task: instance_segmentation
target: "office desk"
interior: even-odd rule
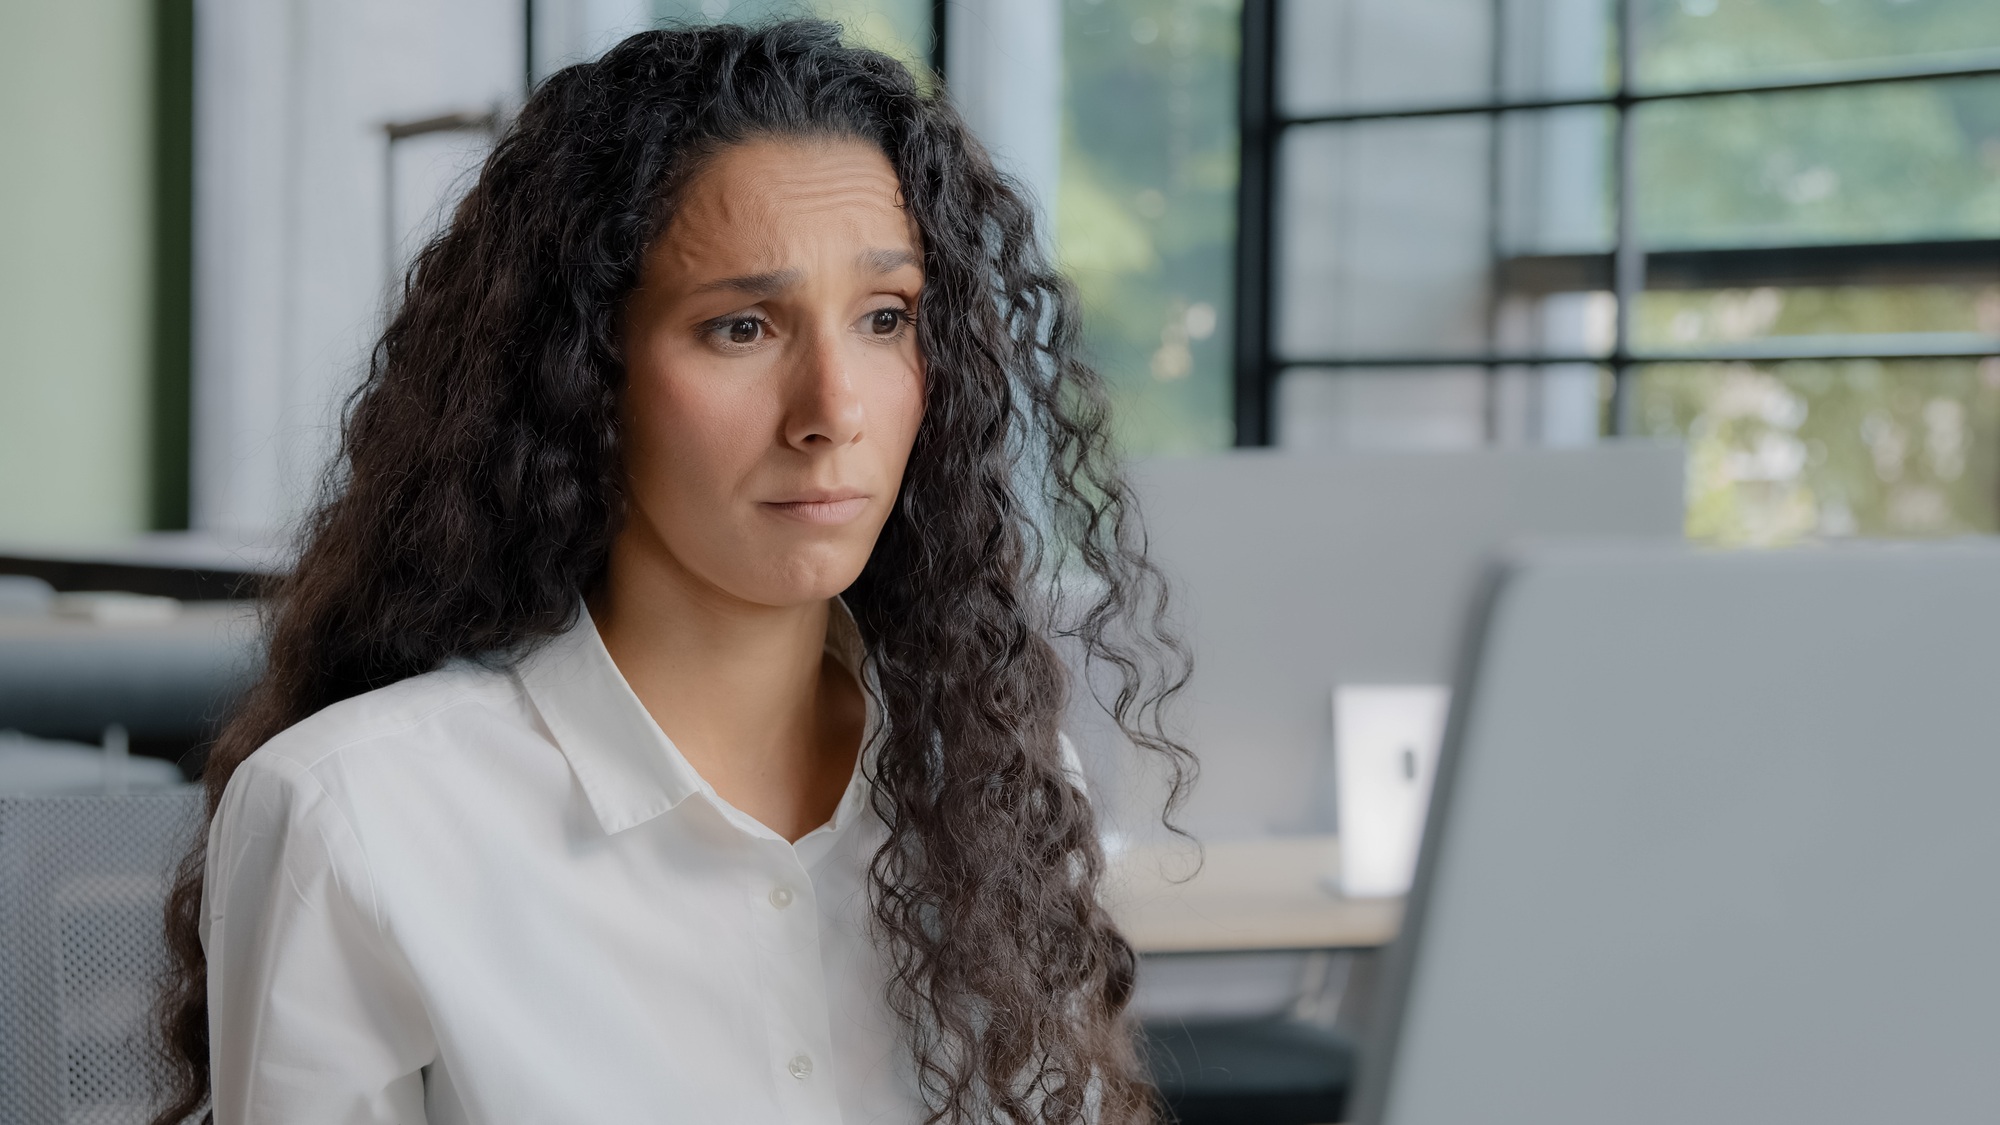
[[[1401,899],[1343,899],[1333,892],[1330,878],[1337,871],[1338,843],[1332,835],[1213,843],[1206,845],[1205,860],[1192,879],[1184,879],[1194,869],[1196,850],[1188,844],[1130,848],[1113,856],[1105,893],[1107,905],[1128,939],[1141,954],[1373,948],[1386,944],[1396,933],[1402,910]]]

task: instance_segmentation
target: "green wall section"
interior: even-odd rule
[[[0,4],[0,541],[52,541],[113,538],[145,530],[156,521],[152,490],[154,373],[161,344],[155,333],[155,200],[156,4],[149,0],[7,0]]]

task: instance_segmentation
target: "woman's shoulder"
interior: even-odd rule
[[[294,774],[353,773],[377,762],[413,764],[412,759],[451,753],[505,731],[532,732],[533,721],[524,705],[517,681],[506,669],[470,661],[456,662],[334,703],[277,734],[249,756],[238,770]]]

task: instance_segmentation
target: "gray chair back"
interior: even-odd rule
[[[201,789],[187,786],[115,796],[0,796],[0,1123],[19,1125],[139,1125],[155,1107],[151,1012],[165,962],[162,925],[167,882],[201,822]]]
[[[0,615],[0,730],[11,729],[46,738],[97,741],[108,724],[122,725],[134,739],[199,740],[211,735],[236,698],[252,683],[261,666],[259,622],[253,603],[188,603],[162,621],[101,622],[54,614]]]
[[[1357,1121],[1369,1124],[1766,1125],[1993,1120],[1992,1064],[2000,1057],[2000,901],[1993,870],[2000,853],[2000,727],[1992,701],[2000,678],[2000,545],[1979,542],[1732,553],[1638,547],[1573,548],[1526,555],[1501,573],[1462,673],[1405,930],[1391,952],[1389,1021],[1365,1058]]]

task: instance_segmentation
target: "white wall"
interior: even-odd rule
[[[524,7],[510,0],[198,0],[196,58],[196,296],[193,514],[196,527],[227,536],[255,537],[283,531],[308,503],[332,448],[341,403],[363,372],[367,349],[381,326],[389,259],[385,123],[518,104],[523,80]],[[406,230],[437,211],[437,196],[458,183],[469,156],[462,144],[403,142],[418,149],[399,154],[398,226]]]
[[[0,3],[0,540],[57,542],[123,537],[147,527],[152,243],[152,8],[146,0],[5,0]]]

